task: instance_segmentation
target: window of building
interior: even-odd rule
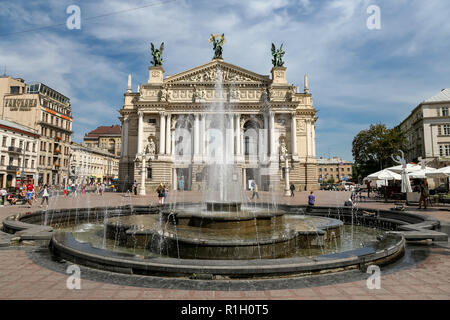
[[[153,168],[149,167],[147,169],[147,179],[152,179],[152,169]]]
[[[29,151],[30,146],[30,142],[27,141],[26,144],[26,151]]]
[[[439,148],[440,156],[450,156],[450,144],[445,144],[447,145],[440,145]]]
[[[14,159],[15,158],[11,157],[9,159],[9,165],[13,165],[14,161]]]
[[[449,107],[442,107],[442,116],[448,116],[449,115],[448,108]]]
[[[7,146],[7,137],[5,136],[3,137],[2,146],[5,147]]]
[[[322,168],[319,168],[319,172],[322,172]]]
[[[23,142],[21,139],[19,142],[19,148],[23,148]]]
[[[35,152],[36,150],[36,143],[33,143],[32,148],[32,152]]]
[[[32,170],[35,166],[35,160],[31,160],[31,168]]]
[[[450,135],[450,125],[448,124],[444,125],[443,126],[443,134],[446,135]]]
[[[19,94],[19,91],[20,87],[18,86],[11,86],[10,89],[10,93],[13,94]]]
[[[347,171],[350,172],[351,168],[347,168]]]
[[[0,161],[0,165],[4,165],[5,163],[5,157],[6,156],[2,155]]]
[[[333,172],[333,168],[330,168],[330,172]]]
[[[25,168],[28,168],[28,159],[25,159],[25,165],[24,163]]]
[[[14,147],[15,147],[15,138],[11,138],[11,146]]]

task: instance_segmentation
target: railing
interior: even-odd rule
[[[7,171],[17,171],[19,170],[19,166],[9,165],[7,167]]]
[[[22,148],[15,147],[13,146],[9,146],[8,148],[8,152],[15,153],[22,153]]]

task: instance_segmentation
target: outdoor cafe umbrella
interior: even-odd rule
[[[435,171],[431,171],[424,174],[428,177],[450,177],[450,166],[446,166],[448,167],[439,168],[441,169],[436,169]]]
[[[437,171],[437,169],[428,167],[424,168],[426,169],[420,169],[422,170],[415,171],[408,173],[408,175],[410,178],[417,179],[424,179],[433,174]],[[450,169],[449,171],[449,176],[450,174]]]
[[[414,164],[410,163],[407,164],[405,169],[406,173],[410,173],[423,170],[421,165]],[[403,166],[402,165],[398,165],[396,166],[395,166],[387,168],[386,169],[400,174],[402,172],[403,168]],[[423,168],[426,170],[432,170],[435,168],[428,167]]]
[[[402,180],[402,178],[400,174],[394,172],[387,169],[384,169],[382,170],[371,174],[366,177],[366,180]]]

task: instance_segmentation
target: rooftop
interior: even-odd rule
[[[426,100],[424,100],[424,103],[429,102],[439,102],[450,101],[450,88],[444,88],[446,89],[442,89],[441,92],[434,96]]]
[[[97,138],[101,136],[116,136],[121,135],[121,126],[119,125],[113,125],[109,126],[100,126],[92,131],[86,134],[85,133],[85,138]]]
[[[15,122],[0,119],[0,124],[1,126],[5,126],[10,128],[22,131],[30,134],[37,135],[37,132],[28,127],[22,125]]]
[[[331,165],[348,164],[353,164],[351,163],[353,162],[342,159],[340,159],[337,157],[330,158],[326,159],[321,157],[317,159],[317,163],[320,165],[324,165],[328,164]]]

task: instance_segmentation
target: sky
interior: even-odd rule
[[[74,118],[73,141],[81,142],[84,134],[101,125],[120,124],[118,110],[123,106],[123,95],[126,90],[128,73],[132,74],[133,91],[148,79],[148,68],[151,60],[150,41],[158,46],[164,40],[165,46],[163,67],[167,76],[210,62],[213,55],[212,45],[207,42],[211,33],[224,33],[227,41],[223,49],[223,57],[225,61],[264,75],[269,75],[271,68],[271,43],[282,44],[286,53],[284,58],[288,82],[303,88],[303,74],[308,73],[309,86],[318,118],[316,125],[317,157],[337,156],[352,161],[352,140],[357,133],[375,123],[383,123],[390,127],[397,125],[422,101],[439,93],[441,89],[450,87],[450,7],[447,0],[244,0],[136,0],[132,1],[114,0],[82,1],[67,0],[0,0],[0,73],[22,78],[28,83],[41,81],[70,98]],[[80,9],[81,29],[69,29],[66,23],[73,13],[66,8],[76,4]],[[373,22],[374,11],[367,9],[374,4],[380,9],[379,29],[368,28],[368,20]]]

